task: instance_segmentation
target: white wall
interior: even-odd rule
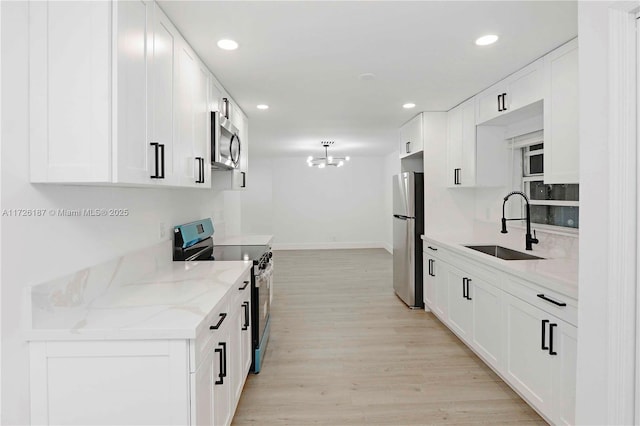
[[[324,169],[309,168],[302,157],[259,160],[253,159],[250,173],[251,185],[258,185],[243,194],[243,232],[275,234],[274,247],[282,249],[384,247],[385,242],[384,197],[384,157],[354,157],[345,167]]]
[[[576,417],[576,424],[607,424],[607,326],[609,313],[607,309],[607,257],[603,250],[608,240],[608,150],[608,10],[609,2],[578,2],[579,51],[580,145],[580,250],[579,277],[580,294],[578,315],[578,343]]]
[[[205,217],[213,217],[222,223],[226,212],[230,229],[239,231],[238,204],[231,205],[238,195],[209,190],[179,189],[149,189],[44,185],[29,184],[28,107],[27,14],[28,4],[24,2],[1,2],[2,98],[1,204],[3,209],[32,208],[128,208],[131,214],[126,217],[103,218],[77,217],[2,217],[1,263],[2,267],[1,307],[2,341],[1,371],[2,379],[2,424],[27,424],[29,420],[28,357],[27,346],[23,339],[21,319],[24,313],[23,294],[26,287],[108,260],[129,251],[149,246],[160,241],[159,222],[165,222],[168,231],[170,226]],[[171,233],[167,232],[166,239],[171,238]]]
[[[273,220],[272,162],[272,159],[261,159],[251,158],[251,167],[247,176],[247,188],[242,194],[242,233],[248,235],[252,234],[257,235],[274,235]]]
[[[392,177],[400,173],[401,164],[398,151],[394,151],[386,156],[384,159],[383,184],[384,196],[383,202],[384,206],[384,218],[385,222],[384,231],[384,240],[385,248],[391,253],[393,253],[393,194]]]

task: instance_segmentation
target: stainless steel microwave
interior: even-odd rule
[[[241,152],[241,142],[238,129],[231,123],[231,120],[221,113],[216,111],[211,111],[211,167],[214,169],[225,169],[229,170],[239,168]]]

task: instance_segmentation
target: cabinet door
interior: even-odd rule
[[[463,341],[471,341],[473,301],[466,298],[467,292],[467,278],[464,273],[449,266],[446,272],[446,279],[449,293],[448,294],[449,309],[448,316],[450,326]]]
[[[204,181],[196,184],[197,187],[206,188],[211,188],[210,174],[211,172],[210,164],[211,136],[211,123],[209,94],[211,81],[211,75],[207,68],[199,61],[196,62],[196,77],[193,102],[194,102],[194,145],[193,149],[194,157],[192,162],[196,168],[194,173],[197,180]],[[202,170],[199,169],[202,162]]]
[[[447,187],[456,187],[460,185],[459,175],[462,168],[462,127],[463,114],[462,107],[458,106],[447,112],[447,175]]]
[[[488,89],[475,96],[476,102],[476,124],[478,125],[483,123],[505,113],[503,110],[502,100],[502,96],[508,92],[507,87],[507,81],[501,81]]]
[[[175,28],[160,8],[156,5],[154,13],[153,33],[149,46],[149,76],[150,88],[148,94],[149,128],[150,141],[163,145],[165,177],[164,179],[157,179],[157,183],[163,185],[175,185],[179,181],[173,167],[174,159],[174,87],[175,77],[174,54],[176,50],[176,38],[180,36]],[[153,174],[155,167],[155,152],[151,152],[151,167]]]
[[[114,181],[124,183],[156,183],[151,177],[156,173],[155,166],[156,151],[151,145],[153,141],[148,131],[149,124],[147,90],[153,91],[154,87],[149,78],[150,73],[148,68],[153,38],[153,2],[135,1],[114,3],[117,12],[116,67],[115,87],[116,93],[116,126],[115,130],[116,140],[114,146],[115,154]],[[159,65],[160,70],[165,70],[164,64]]]
[[[217,354],[212,347],[203,360],[196,372],[191,374],[192,388],[194,393],[192,409],[192,415],[191,424],[198,425],[214,425],[214,420],[213,416],[214,412],[214,383],[217,377],[214,380],[215,364],[218,360]]]
[[[178,44],[177,54],[176,105],[176,168],[178,172],[181,186],[196,187],[197,183],[199,170],[196,158],[198,156],[196,151],[197,125],[196,121],[197,113],[196,92],[199,88],[199,75],[198,60],[195,54],[182,38]]]
[[[513,111],[543,99],[544,95],[543,79],[544,75],[543,68],[543,59],[540,59],[518,71],[508,78],[509,85],[506,102],[507,104],[507,111]]]
[[[435,297],[434,295],[435,302],[431,310],[445,323],[448,323],[448,315],[449,309],[448,304],[449,294],[447,278],[448,266],[439,260],[434,266],[435,270],[434,274],[436,275],[435,280]]]
[[[506,336],[506,363],[504,373],[508,381],[524,396],[527,401],[544,413],[550,413],[553,405],[552,399],[552,376],[553,358],[544,347],[548,348],[549,336],[549,322],[543,322],[543,320],[549,321],[549,314],[509,294],[505,294]]]
[[[468,187],[475,186],[476,182],[476,118],[475,101],[472,99],[460,105],[461,111],[461,145],[460,149],[461,153],[461,170],[459,173],[459,181],[461,186]]]
[[[473,340],[472,345],[481,356],[487,362],[496,369],[500,370],[503,364],[502,345],[504,330],[502,316],[502,291],[490,284],[476,277],[472,277],[470,284],[470,296],[473,301]]]
[[[576,370],[577,350],[577,328],[561,320],[555,320],[554,322],[558,326],[554,328],[553,343],[554,350],[557,354],[554,359],[553,376],[554,423],[561,425],[575,425],[575,419]]]
[[[217,332],[214,338],[218,340],[214,348],[214,382],[213,391],[214,425],[226,426],[230,424],[232,416],[232,398],[231,394],[233,373],[230,367],[230,362],[233,358],[231,350],[231,330],[235,324],[228,322],[225,327]]]
[[[29,6],[29,128],[30,174],[31,182],[108,182],[112,179],[111,156],[112,72],[110,50],[112,45],[112,4],[107,2],[31,2]],[[142,87],[133,89],[138,92],[145,89],[144,76],[136,65],[144,60],[145,23],[146,5],[142,3],[125,5],[134,9],[142,9],[139,17],[132,17],[133,22],[123,22],[135,29],[131,36],[134,47],[130,53],[132,79],[141,81]],[[146,138],[136,144],[139,167],[146,167],[144,146]],[[139,137],[146,137],[143,130],[136,128]],[[135,114],[141,116],[136,102]],[[124,43],[123,38],[118,38],[117,44]]]
[[[576,39],[553,51],[544,58],[546,87],[544,105],[544,182],[549,184],[558,183],[579,183],[579,150],[578,127],[578,43]]]
[[[425,305],[425,310],[427,311],[435,309],[436,283],[436,278],[437,276],[436,271],[437,267],[436,264],[439,263],[436,259],[431,256],[427,256],[426,252],[423,256],[423,301]]]
[[[399,149],[401,158],[411,155],[418,152],[422,152],[423,148],[423,127],[422,114],[419,114],[401,127]]]
[[[243,373],[244,363],[242,357],[242,329],[245,322],[241,301],[237,299],[237,304],[234,308],[233,318],[230,324],[232,328],[230,331],[230,355],[229,366],[231,370],[231,375],[230,379],[231,385],[231,409],[233,413],[240,396],[244,382],[245,375]]]

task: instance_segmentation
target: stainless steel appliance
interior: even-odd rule
[[[225,97],[223,100],[223,109],[221,112],[211,111],[211,167],[215,169],[234,169],[239,167],[241,151],[241,142],[238,129],[234,126],[229,118],[229,108],[228,101]]]
[[[424,173],[406,172],[393,176],[393,283],[396,294],[411,308],[424,308],[422,278],[422,241],[421,236],[424,232]]]
[[[174,227],[174,237],[173,260],[178,261],[204,260],[219,261],[250,261],[254,264],[251,270],[251,318],[253,357],[251,371],[255,373],[260,372],[270,334],[270,308],[272,299],[273,265],[271,247],[267,245],[240,245],[214,246],[212,236],[214,232],[213,224],[209,218]]]

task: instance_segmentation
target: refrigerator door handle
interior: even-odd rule
[[[392,215],[396,218],[403,220],[411,219],[409,217],[402,215],[394,215],[396,214]]]

